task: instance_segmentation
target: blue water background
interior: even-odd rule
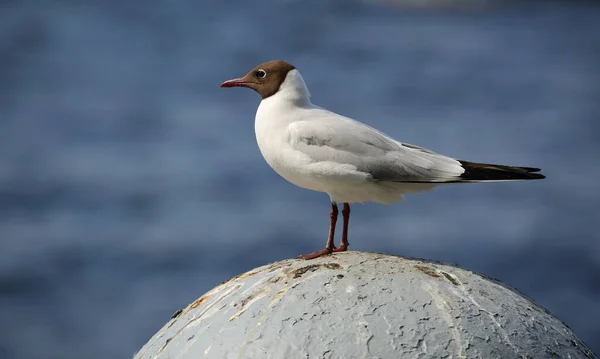
[[[525,293],[565,322],[595,351],[600,353],[600,44],[600,7],[597,2],[489,2],[484,6],[406,8],[391,1],[140,1],[2,1],[0,8],[0,358],[129,358],[169,319],[170,315],[222,281],[257,266],[321,248],[327,235],[329,203],[326,195],[297,188],[277,176],[263,160],[255,143],[253,121],[259,97],[247,89],[219,90],[221,81],[242,75],[259,63],[282,58],[299,67],[316,104],[363,121],[401,140],[466,160],[542,167],[548,177],[545,181],[454,186],[412,196],[396,206],[354,205],[351,226],[351,248],[428,258],[457,264],[495,277]]]

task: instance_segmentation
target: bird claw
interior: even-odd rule
[[[347,251],[348,247],[347,245],[342,244],[339,248],[334,246],[333,251],[334,252],[342,252]]]
[[[327,249],[327,248],[312,253],[299,255],[297,258],[299,259],[308,260],[314,259],[322,256],[325,255],[331,254],[334,251],[332,247],[332,249]]]

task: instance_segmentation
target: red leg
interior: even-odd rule
[[[332,206],[330,214],[330,226],[328,239],[326,244],[325,249],[320,250],[309,254],[305,254],[298,256],[298,258],[307,260],[312,259],[319,257],[323,255],[332,253],[335,247],[334,242],[335,229],[338,215],[338,210],[337,203],[332,202]]]
[[[334,248],[334,252],[339,252],[346,251],[349,245],[348,238],[348,230],[349,222],[350,210],[350,206],[348,203],[344,203],[342,212],[343,218],[343,227],[342,240],[340,245],[339,248]]]

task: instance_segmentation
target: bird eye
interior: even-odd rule
[[[255,74],[258,78],[265,78],[267,74],[265,70],[261,69],[260,69],[256,71]]]

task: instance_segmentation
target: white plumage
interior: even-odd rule
[[[256,137],[261,152],[268,164],[279,174],[293,184],[307,189],[328,193],[333,202],[367,202],[391,203],[401,200],[403,194],[429,190],[445,182],[456,182],[465,171],[459,161],[416,146],[403,144],[367,125],[311,104],[309,91],[297,69],[289,71],[278,92],[262,101],[256,113],[255,126]]]

